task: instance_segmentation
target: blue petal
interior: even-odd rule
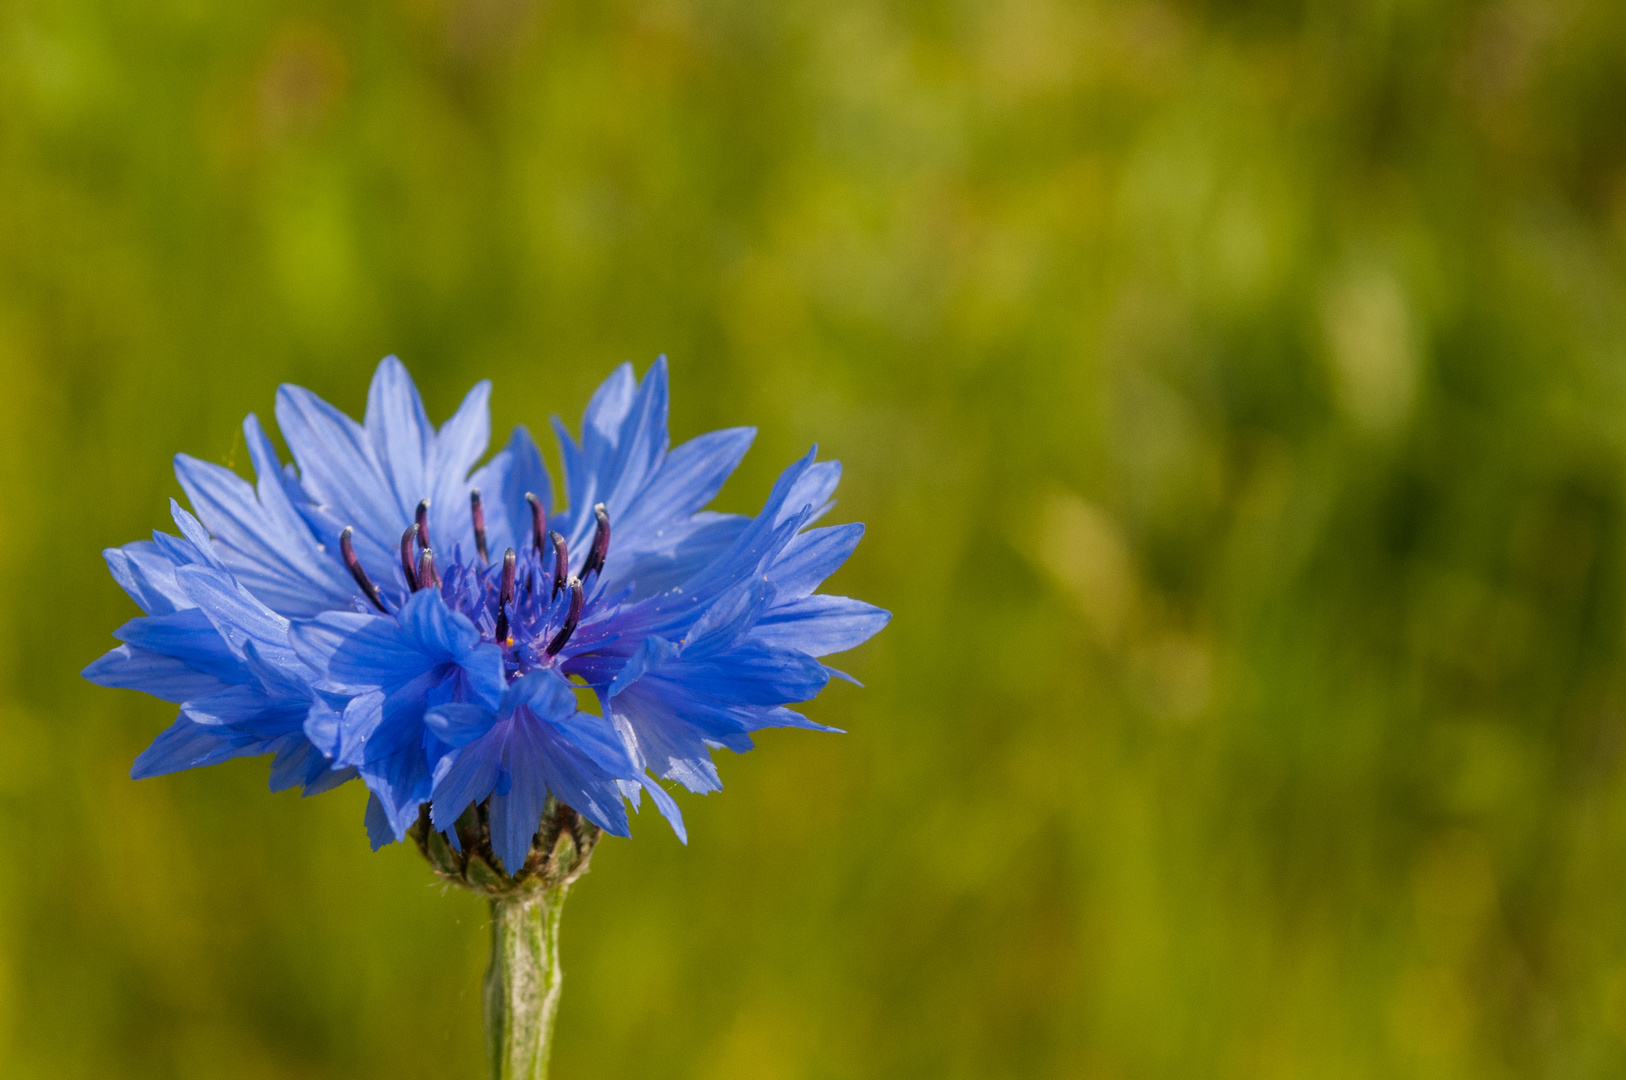
[[[447,606],[437,589],[423,589],[418,592],[401,608],[396,617],[401,629],[418,649],[426,655],[449,658],[462,655],[480,643],[480,636],[476,627],[464,616]]]
[[[676,801],[656,782],[641,772],[637,777],[641,787],[649,792],[658,809],[665,818],[681,843],[686,845],[687,841],[686,827]]]
[[[398,839],[390,816],[377,794],[373,793],[369,798],[364,820],[372,850],[377,851],[382,847]]]
[[[839,461],[813,463],[798,478],[794,486],[787,496],[779,518],[781,522],[788,516],[804,509],[808,511],[807,521],[812,521],[824,515],[833,505],[831,499],[840,479],[842,469]]]
[[[394,617],[331,613],[293,624],[290,635],[300,656],[338,685],[356,688],[382,687],[390,692],[450,664],[460,668],[474,697],[494,709],[499,702],[506,682],[502,669],[501,650],[491,643],[481,644],[478,631],[463,615],[450,609],[436,590],[424,589],[415,594]]]
[[[150,652],[180,660],[195,670],[215,677],[227,683],[239,683],[248,679],[248,671],[239,656],[227,644],[205,614],[197,608],[189,608],[168,615],[139,617],[126,623],[114,632],[115,638]]]
[[[337,548],[338,531],[330,530],[320,535],[312,532],[307,519],[290,493],[283,465],[256,415],[251,414],[244,420],[244,436],[256,474],[256,492],[260,504],[283,540],[295,550],[283,553],[290,565],[311,588],[319,590],[329,605],[340,604],[358,594],[352,578],[339,559]],[[289,597],[289,610],[277,609],[284,615],[314,613],[314,601],[297,602]],[[300,502],[308,502],[308,496],[294,484]]]
[[[368,744],[385,719],[385,695],[379,690],[371,690],[358,694],[349,700],[340,715],[338,723],[338,736],[332,754],[336,761],[346,765],[358,766],[366,761]],[[327,751],[327,743],[316,743]]]
[[[852,554],[864,532],[863,524],[852,524],[807,530],[790,541],[772,564],[769,573],[779,593],[781,602],[797,599],[809,595]]]
[[[751,444],[756,433],[754,428],[734,428],[704,434],[679,446],[667,454],[648,484],[639,492],[636,502],[614,523],[617,547],[625,545],[639,551],[657,549],[673,541],[665,533],[700,510],[716,496]]]
[[[218,557],[208,533],[197,519],[183,508],[172,498],[170,502],[171,516],[192,548],[195,554],[190,558],[176,558],[177,565],[190,564],[199,564],[207,566],[212,569],[224,571],[225,567]],[[155,542],[159,538],[155,534]]]
[[[251,675],[269,693],[298,698],[302,701],[308,701],[312,695],[311,685],[314,673],[295,657],[290,648],[269,649],[263,644],[251,640],[244,643],[243,654],[244,663]]]
[[[695,694],[744,705],[777,705],[789,702],[810,700],[828,681],[829,675],[816,660],[799,652],[746,643],[721,654],[693,660],[685,656],[661,669],[661,679]]]
[[[421,653],[457,664],[468,681],[467,689],[475,700],[494,708],[500,703],[506,684],[501,651],[495,644],[480,642],[479,632],[466,617],[450,609],[434,589],[419,591],[398,613],[401,627]]]
[[[547,792],[547,785],[542,773],[542,753],[530,731],[531,725],[510,720],[506,750],[507,773],[513,779],[507,794],[492,795],[489,810],[492,846],[510,875],[523,865],[538,827]]]
[[[681,586],[627,606],[602,623],[601,632],[635,640],[653,634],[677,638],[725,592],[761,575],[797,534],[804,514],[791,515],[779,523],[782,503],[797,478],[812,461],[812,454],[783,472],[765,509],[742,530],[727,550]]]
[[[460,749],[448,768],[435,783],[432,790],[431,815],[435,828],[443,831],[452,827],[465,808],[489,796],[496,786],[501,770],[510,721],[505,721],[482,737]]]
[[[294,620],[289,627],[289,638],[299,658],[340,687],[374,687],[408,680],[423,669],[422,658],[413,650],[401,650],[399,628],[393,619],[358,613],[329,612],[308,620]]]
[[[162,557],[174,566],[190,565],[203,561],[195,547],[184,539],[178,538],[156,529],[153,534],[152,543]]]
[[[366,697],[358,697],[340,719],[339,763],[357,765],[398,837],[410,826],[422,801],[429,800],[436,763],[450,748],[423,725],[427,709],[454,701],[477,702],[493,709],[501,700],[505,682],[501,652],[495,645],[480,643],[478,633],[465,617],[449,609],[437,591],[428,589],[416,593],[395,617],[329,614],[295,624],[291,633],[301,656],[327,676],[329,686],[354,694],[377,689],[383,697],[368,699],[365,709],[351,710]]]
[[[608,775],[618,777],[636,775],[637,769],[629,756],[625,746],[612,725],[603,718],[589,713],[578,711],[550,721],[560,734],[580,753]]]
[[[418,817],[421,805],[430,799],[432,768],[421,748],[369,760],[358,768],[359,775],[373,795],[393,839],[400,840]],[[378,847],[373,823],[369,820],[369,832]],[[369,819],[373,816],[369,807]]]
[[[742,749],[750,744],[746,733],[766,726],[810,726],[809,722],[781,705],[814,697],[830,677],[826,669],[806,653],[768,647],[751,639],[733,641],[754,603],[759,605],[762,594],[738,586],[697,625],[693,650],[654,638],[645,641],[608,690],[613,720],[631,730],[640,758],[660,776],[676,780],[699,794],[721,787],[707,743]]]
[[[774,585],[764,578],[752,578],[726,591],[702,613],[685,635],[683,654],[690,662],[700,657],[717,653],[733,645],[753,627],[773,602],[777,592]]]
[[[583,506],[582,500],[587,492],[588,478],[584,454],[580,445],[576,443],[563,423],[556,415],[549,419],[559,445],[564,473],[566,497],[572,507]],[[561,523],[568,518],[568,512],[558,515]],[[630,379],[630,365],[623,366]]]
[[[245,685],[227,688],[207,697],[190,700],[183,704],[181,715],[203,726],[228,727],[239,733],[266,739],[297,733],[303,738],[303,723],[308,709],[302,701],[268,696],[257,687]]]
[[[463,703],[445,703],[425,712],[424,723],[443,742],[453,747],[464,747],[485,735],[496,721],[496,714],[489,709],[477,704]]]
[[[601,444],[613,446],[623,422],[631,409],[637,385],[634,369],[630,362],[624,362],[615,369],[595,391],[584,411],[583,434],[584,450],[590,440]]]
[[[580,565],[595,526],[593,505],[604,502],[613,523],[627,515],[635,497],[655,473],[667,448],[666,422],[668,395],[665,357],[659,358],[640,384],[635,383],[630,363],[621,365],[595,393],[584,415],[583,436],[579,450],[561,425],[554,421],[562,446],[570,508],[557,517],[557,527],[566,538],[574,566]]]
[[[369,391],[363,425],[372,444],[375,459],[382,465],[399,509],[411,507],[430,493],[429,472],[435,434],[415,385],[401,362],[394,355],[385,357],[376,370]]]
[[[280,430],[299,469],[300,484],[314,504],[327,506],[340,517],[327,519],[328,524],[351,525],[356,529],[355,544],[365,566],[379,566],[384,562],[410,517],[404,517],[391,485],[386,482],[367,432],[356,422],[309,391],[291,384],[278,389],[275,413]]]
[[[193,604],[175,580],[175,565],[153,541],[136,541],[119,548],[106,549],[103,553],[113,578],[147,614],[162,616]]]
[[[524,733],[514,741],[509,768],[517,785],[522,771],[542,777],[555,797],[612,835],[625,836],[630,832],[626,810],[615,777],[607,774],[565,737],[556,725],[534,722],[517,726],[517,733]]]
[[[781,473],[763,509],[726,552],[686,585],[685,591],[693,596],[708,598],[714,597],[760,570],[784,549],[800,529],[805,517],[805,511],[795,511],[787,504],[802,477],[814,463],[816,449]]]
[[[314,695],[303,723],[303,731],[306,738],[328,758],[338,758],[340,751],[340,727],[342,711],[319,695]]]
[[[310,767],[305,779],[302,794],[306,797],[317,795],[334,789],[356,778],[358,774],[356,769],[335,766],[319,753],[310,756]]]
[[[652,522],[680,519],[703,509],[721,490],[753,443],[757,432],[755,427],[737,427],[717,430],[697,436],[672,449],[664,458],[658,471],[644,490],[634,520],[646,519]]]
[[[429,420],[413,380],[397,358],[390,356],[380,363],[370,388],[364,426],[384,481],[394,494],[397,518],[396,535],[411,519],[420,500],[431,500],[431,541],[448,547],[454,539],[471,539],[468,474],[489,445],[489,382],[483,381],[470,390],[456,414],[437,433]]]
[[[861,644],[880,631],[891,619],[890,611],[847,597],[813,595],[773,607],[751,632],[751,639],[773,648],[795,650],[817,657],[847,650]]]
[[[237,734],[227,729],[207,727],[181,717],[156,738],[153,743],[136,758],[130,774],[133,779],[143,779],[192,768],[214,764],[240,756],[252,756],[263,752],[262,740]]]
[[[789,708],[777,707],[772,709],[752,710],[753,714],[746,722],[747,729],[753,731],[771,727],[792,728],[830,733],[844,733],[843,729],[817,723]]]
[[[665,527],[657,547],[634,551],[623,560],[617,560],[614,544],[605,575],[611,585],[629,584],[633,590],[629,600],[636,601],[683,585],[729,550],[750,524],[751,519],[741,515],[702,512],[691,516],[686,522]]]
[[[608,695],[613,697],[637,682],[647,671],[677,656],[679,649],[677,645],[657,636],[652,636],[645,639],[621,669],[608,689]]]
[[[643,687],[637,686],[613,698],[612,708],[618,721],[628,723],[636,735],[637,747],[643,763],[660,777],[675,780],[692,792],[700,794],[721,790],[722,785],[701,732],[659,695]]]
[[[603,501],[615,520],[626,517],[634,499],[655,474],[667,450],[668,376],[666,358],[661,356],[646,374],[618,428],[602,448],[606,456],[597,472],[598,496],[594,501]],[[598,425],[590,423],[584,429],[584,448],[591,464],[597,445]],[[573,504],[584,530],[591,516],[584,503],[578,508]]]
[[[433,441],[428,467],[429,495],[432,499],[434,528],[438,535],[436,542],[448,548],[454,538],[460,538],[472,549],[472,526],[469,507],[470,473],[489,447],[490,439],[489,401],[491,385],[489,381],[480,381],[468,392],[456,413],[443,424]]]
[[[280,463],[252,414],[244,423],[244,434],[259,477],[258,490],[228,469],[181,454],[175,457],[175,472],[195,509],[214,537],[223,563],[248,587],[277,610],[287,614],[306,615],[347,604],[357,589],[333,557],[324,552],[307,524],[290,503],[280,481]]]
[[[288,621],[261,604],[227,573],[196,566],[178,568],[177,578],[203,614],[236,655],[242,656],[248,642],[258,643],[262,655],[271,662],[286,665],[298,663],[288,640]]]
[[[546,719],[562,718],[576,712],[576,701],[571,684],[554,669],[541,669],[514,681],[502,695],[501,710],[505,716],[524,706],[535,714]]]
[[[270,790],[275,792],[298,786],[303,786],[311,772],[312,760],[322,762],[325,770],[326,760],[305,738],[289,737],[278,742],[269,775]]]
[[[176,703],[217,692],[227,686],[218,677],[193,669],[181,660],[121,644],[86,667],[82,673],[83,677],[101,686],[139,690],[164,700]]]

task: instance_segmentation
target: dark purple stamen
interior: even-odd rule
[[[353,527],[347,526],[340,534],[339,542],[342,559],[357,584],[370,601],[382,612],[386,612],[379,589],[370,579],[354,551],[352,539]]]
[[[499,645],[507,644],[509,636],[509,626],[507,610],[515,595],[516,557],[514,550],[510,548],[505,551],[499,596],[499,603],[494,638]]]
[[[595,570],[602,571],[605,563],[610,542],[610,523],[606,508],[602,502],[593,507],[597,525],[592,545],[582,571],[582,577]]]
[[[548,656],[556,655],[566,644],[576,628],[583,605],[584,595],[581,580],[571,577],[569,584],[571,596],[565,620],[559,631],[549,643],[545,651]]]
[[[416,531],[416,526],[408,526],[402,535],[400,548],[401,564],[408,591],[416,591],[418,587],[415,571],[412,546]]]
[[[550,600],[555,597],[566,585],[568,578],[568,552],[565,539],[557,532],[549,532],[549,536],[554,552],[554,581]]]
[[[533,530],[533,542],[536,549],[539,553],[543,550],[543,539],[546,534],[547,514],[541,503],[540,499],[533,493],[527,492],[525,496],[530,508]]]
[[[426,498],[418,505],[415,515],[415,525],[419,547],[427,549],[431,547],[428,525],[428,513],[430,505],[430,500]]]
[[[435,566],[432,549],[425,547],[419,555],[416,575],[421,588],[440,588],[441,580]]]
[[[472,489],[471,494],[471,511],[476,547],[482,563],[489,563],[489,558],[486,534],[486,525],[480,489]]]

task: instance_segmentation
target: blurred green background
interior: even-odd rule
[[[647,811],[630,841],[607,841],[566,912],[559,1079],[1607,1077],[1626,1071],[1626,10],[1605,0],[1137,3],[682,0],[432,0],[315,4],[15,0],[0,8],[0,1067],[4,1077],[474,1078],[480,1075],[478,987],[486,943],[481,903],[441,892],[411,849],[366,850],[359,786],[311,800],[266,794],[264,761],[133,783],[126,769],[173,709],[77,678],[135,609],[107,576],[97,551],[166,525],[174,451],[246,467],[237,424],[294,380],[359,414],[370,370],[387,351],[406,359],[440,420],[476,378],[494,378],[496,428],[570,418],[615,363],[672,357],[675,437],[740,423],[762,431],[721,505],[748,511],[810,442],[848,464],[837,520],[865,520],[869,538],[830,586],[895,610],[892,627],[843,661],[869,688],[834,685],[808,711],[849,735],[775,732],[722,765],[727,791],[687,800],[688,848]]]

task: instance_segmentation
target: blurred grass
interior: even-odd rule
[[[96,553],[165,523],[173,451],[244,465],[236,424],[294,380],[359,413],[370,368],[388,351],[408,361],[439,419],[477,377],[496,379],[496,427],[575,416],[613,363],[672,356],[676,437],[743,422],[762,432],[723,504],[745,510],[810,442],[848,463],[839,517],[868,522],[869,538],[832,585],[898,613],[883,636],[844,660],[869,689],[835,685],[809,711],[851,734],[770,733],[748,758],[724,760],[725,793],[687,801],[688,849],[646,814],[631,841],[606,843],[568,910],[557,1076],[721,1078],[1603,1077],[1626,1071],[1626,673],[1622,667],[1626,453],[1626,12],[1606,2],[962,3],[418,0],[370,4],[15,2],[0,10],[0,657],[0,1072],[9,1077],[476,1077],[484,912],[472,898],[439,895],[410,851],[366,852],[359,789],[307,801],[266,794],[258,761],[136,784],[126,768],[171,710],[76,678],[132,610]]]

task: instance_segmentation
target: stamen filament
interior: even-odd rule
[[[547,514],[538,497],[533,493],[527,492],[525,497],[529,505],[533,529],[533,544],[539,553],[543,551],[543,539],[547,531]]]
[[[401,564],[408,591],[415,592],[418,588],[418,580],[414,568],[412,546],[416,531],[416,526],[408,526],[402,535],[400,547]]]
[[[471,494],[471,514],[477,551],[483,564],[489,564],[489,558],[486,534],[486,524],[480,489],[472,489]]]
[[[581,574],[584,579],[587,574],[596,570],[601,572],[604,567],[610,542],[610,523],[606,507],[602,502],[593,507],[597,525],[591,548]]]
[[[378,588],[370,579],[354,551],[352,537],[354,530],[348,525],[340,534],[339,541],[341,555],[345,565],[365,596],[382,612],[387,613]]]
[[[566,586],[568,578],[568,552],[565,539],[557,532],[550,532],[549,536],[554,552],[554,578],[550,601]]]
[[[432,549],[425,547],[420,554],[417,567],[417,577],[420,588],[440,588],[441,580],[435,566],[433,553]]]
[[[549,643],[545,651],[548,656],[556,655],[567,643],[577,626],[581,613],[584,599],[583,586],[579,579],[572,577],[569,583],[571,597],[565,620],[559,631]]]
[[[494,639],[498,645],[508,644],[509,634],[508,606],[512,603],[515,594],[516,556],[513,548],[508,548],[504,556]]]
[[[428,525],[428,513],[430,505],[430,500],[426,498],[419,503],[415,515],[415,524],[419,546],[426,549],[431,547]]]

